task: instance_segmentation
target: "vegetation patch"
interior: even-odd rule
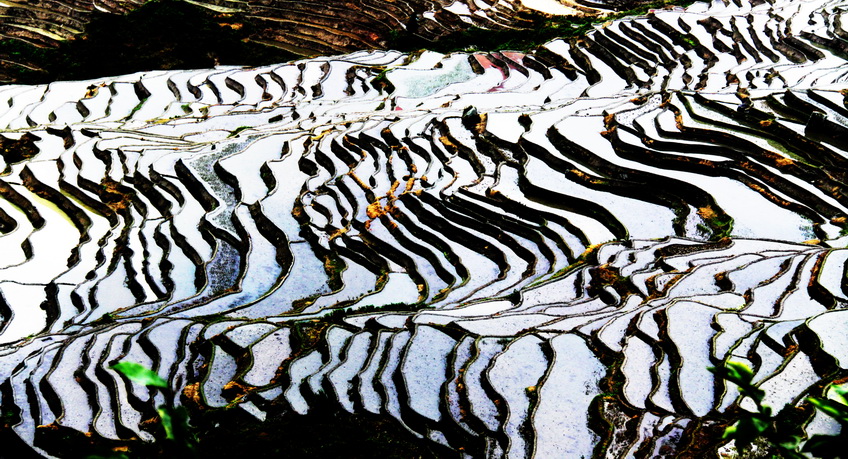
[[[249,39],[258,28],[251,19],[238,15],[218,13],[180,0],[152,0],[135,10],[125,14],[95,13],[84,34],[73,40],[62,42],[55,48],[38,47],[29,43],[12,39],[0,40],[0,56],[7,55],[10,61],[26,65],[4,62],[0,78],[21,83],[36,84],[59,80],[79,80],[159,69],[180,69],[207,68],[216,65],[247,65],[254,66],[285,62],[297,57],[290,52],[257,43]]]
[[[840,433],[836,435],[813,435],[800,447],[805,435],[800,428],[803,423],[803,415],[793,405],[787,405],[774,417],[772,408],[762,403],[767,393],[753,383],[754,373],[745,363],[729,361],[724,367],[714,368],[710,366],[709,370],[723,379],[736,385],[741,395],[753,401],[756,407],[756,412],[740,410],[737,421],[725,429],[722,438],[733,440],[738,451],[745,457],[752,454],[752,444],[767,449],[770,457],[778,457],[794,459],[801,459],[808,457],[801,453],[808,453],[815,457],[831,459],[844,457],[845,446],[848,442],[848,389],[845,384],[834,384],[828,388],[833,397],[808,397],[806,401],[827,416],[839,423],[841,428]]]
[[[0,41],[0,81],[33,84],[64,80],[81,80],[141,71],[204,68],[220,65],[256,66],[287,62],[300,56],[294,52],[255,39],[263,29],[258,20],[247,14],[218,12],[180,0],[152,0],[126,14],[94,13],[83,34],[52,47],[38,46],[25,41],[8,38]],[[692,3],[660,0],[641,4],[634,8],[605,15],[567,16],[552,16],[531,12],[517,13],[512,29],[486,29],[474,27],[458,30],[436,39],[425,38],[418,34],[414,18],[403,30],[391,30],[384,39],[385,48],[408,52],[427,49],[445,53],[466,50],[530,50],[556,38],[582,36],[592,29],[594,25],[626,16],[644,14],[653,8]]]
[[[495,51],[504,50],[529,51],[547,42],[558,38],[577,37],[586,35],[595,25],[628,16],[643,15],[651,10],[673,5],[687,6],[693,2],[688,0],[680,2],[664,0],[643,3],[635,7],[601,16],[597,15],[577,16],[553,16],[531,13],[518,13],[518,19],[526,25],[522,28],[496,30],[473,27],[452,33],[433,42],[424,39],[414,33],[414,28],[391,32],[387,47],[407,52],[423,49],[427,49],[444,53],[459,51]]]

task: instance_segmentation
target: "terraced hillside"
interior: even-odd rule
[[[196,414],[221,408],[248,413],[261,420],[335,410],[384,416],[419,436],[471,457],[647,457],[715,454],[719,434],[742,404],[736,392],[706,370],[728,360],[747,362],[773,405],[811,434],[838,430],[802,400],[846,376],[848,198],[844,193],[848,161],[844,2],[829,0],[749,2],[740,1],[662,10],[601,25],[584,37],[550,42],[533,52],[458,53],[367,51],[267,67],[145,72],[95,80],[0,88],[4,109],[0,115],[0,294],[0,399],[6,431],[45,455],[64,455],[54,432],[78,431],[95,439],[148,441],[160,395],[135,385],[109,367],[118,360],[133,360],[158,371]]]
[[[235,0],[136,0],[126,1],[76,0],[68,2],[40,0],[0,3],[0,82],[39,83],[60,80],[76,80],[135,72],[141,70],[201,68],[221,64],[256,65],[284,62],[293,58],[336,54],[367,49],[399,48],[409,50],[435,46],[437,42],[445,49],[462,49],[470,45],[489,47],[503,39],[489,35],[493,30],[505,36],[518,36],[518,31],[545,35],[545,42],[558,32],[571,33],[574,19],[561,19],[568,16],[583,22],[617,11],[644,6],[648,0],[567,1],[549,0],[446,1],[398,0],[319,1]]]

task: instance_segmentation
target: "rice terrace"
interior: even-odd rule
[[[726,0],[652,4],[631,0],[0,0],[0,457],[262,457],[653,458],[848,457],[848,0]]]

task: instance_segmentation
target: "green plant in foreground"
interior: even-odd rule
[[[735,440],[737,448],[741,451],[747,450],[755,440],[762,436],[775,445],[772,418],[772,411],[770,407],[762,403],[765,397],[765,391],[753,385],[752,381],[754,375],[752,371],[747,365],[737,362],[727,362],[725,367],[721,368],[710,367],[708,370],[723,378],[737,385],[739,391],[743,396],[748,397],[754,401],[757,411],[744,413],[737,422],[726,428],[722,438]],[[784,445],[779,448],[794,453],[798,443]],[[795,457],[791,453],[788,457]]]
[[[835,385],[830,388],[838,400],[814,397],[808,397],[807,400],[825,414],[839,422],[841,427],[841,432],[837,435],[815,435],[808,440],[803,449],[803,451],[812,453],[814,456],[828,459],[840,457],[846,457],[845,452],[848,445],[848,389],[847,385]]]
[[[771,408],[763,403],[765,391],[752,384],[754,373],[746,364],[738,362],[727,362],[724,368],[707,368],[714,374],[737,385],[740,393],[754,401],[757,411],[743,413],[737,422],[726,428],[722,438],[734,440],[738,449],[742,451],[747,450],[754,441],[761,437],[769,443],[780,457],[795,458],[806,458],[797,449],[803,437],[777,432]],[[839,435],[815,435],[807,441],[801,451],[827,459],[833,459],[843,456],[848,440],[848,388],[838,385],[831,388],[840,401],[809,396],[806,400],[827,415],[839,422],[842,428]]]
[[[195,456],[197,449],[197,441],[189,423],[188,411],[183,406],[175,407],[173,401],[175,395],[166,381],[153,371],[136,362],[122,361],[110,367],[135,382],[158,390],[164,395],[165,403],[157,408],[165,438],[156,438],[163,442],[162,448],[164,452],[173,454],[177,453]]]

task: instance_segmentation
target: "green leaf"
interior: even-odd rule
[[[152,387],[169,388],[168,383],[157,374],[151,370],[136,362],[123,361],[111,366],[111,368],[126,376],[133,381],[143,385]]]
[[[721,377],[737,385],[740,393],[744,396],[749,397],[754,400],[759,405],[765,397],[765,392],[761,389],[754,386],[751,382],[753,379],[754,374],[747,365],[743,363],[729,361],[724,368],[708,367],[708,370]]]
[[[164,429],[166,434],[166,438],[173,440],[175,439],[172,419],[171,415],[170,410],[167,406],[163,405],[157,409],[159,415],[161,419],[162,425]]]
[[[733,382],[741,382],[741,385],[750,385],[754,375],[753,371],[745,364],[740,362],[728,361],[726,364],[728,375]]]
[[[785,440],[776,444],[781,448],[788,450],[793,451],[797,449],[800,443],[803,439],[803,437],[796,435],[790,435]]]
[[[824,459],[831,459],[840,457],[844,452],[845,441],[841,436],[815,435],[806,442],[801,451],[812,453],[814,457],[820,457]]]
[[[764,419],[758,416],[751,416],[750,420],[752,427],[752,432],[754,432],[758,435],[765,431],[770,427],[771,421],[767,418]]]
[[[722,438],[730,438],[734,439],[739,447],[744,449],[771,427],[771,420],[766,416],[759,414],[743,415],[737,423],[732,426],[727,427]]]
[[[762,402],[765,397],[766,399],[766,392],[758,387],[750,386],[743,387],[739,385],[739,393],[747,397],[751,397],[753,399],[758,403]],[[771,409],[765,406],[762,409],[763,413],[771,415]],[[768,409],[768,411],[765,410]]]
[[[722,436],[722,439],[729,439],[727,438],[735,439],[736,437],[739,422],[736,423],[727,427],[726,428]]]
[[[844,384],[842,385],[836,385],[831,387],[831,391],[832,389],[841,400],[841,404],[848,405],[848,384]]]
[[[817,408],[827,415],[842,422],[848,422],[848,406],[839,403],[828,399],[813,397],[808,397],[807,400]]]

